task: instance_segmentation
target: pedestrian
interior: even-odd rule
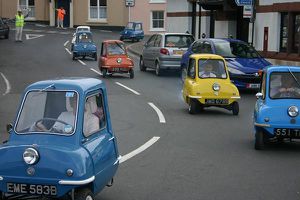
[[[24,24],[24,20],[28,15],[28,13],[25,17],[22,13],[22,10],[19,9],[17,12],[17,15],[15,17],[15,26],[16,30],[15,35],[15,41],[18,42],[22,42],[22,33]]]
[[[63,25],[64,17],[66,14],[66,12],[63,7],[58,8],[60,9],[56,9],[58,13],[57,16],[57,28],[60,28],[58,27],[64,28]]]

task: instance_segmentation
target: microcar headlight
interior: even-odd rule
[[[298,115],[299,111],[297,107],[295,106],[291,106],[288,108],[288,112],[289,116],[294,117],[296,117]]]
[[[214,91],[219,91],[220,89],[220,85],[218,83],[214,83],[212,87]]]
[[[23,156],[23,160],[24,160],[26,164],[32,165],[37,163],[39,159],[39,154],[37,150],[33,148],[28,148],[24,151]]]

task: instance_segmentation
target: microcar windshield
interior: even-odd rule
[[[93,42],[92,35],[91,34],[83,33],[81,34],[79,34],[78,39],[79,42],[86,43],[92,43]]]
[[[200,59],[198,65],[198,74],[199,78],[213,78],[226,79],[227,77],[224,61],[223,60],[215,59]]]
[[[122,43],[116,42],[112,43],[108,43],[107,45],[107,49],[108,55],[124,55],[126,54],[125,47]]]
[[[269,92],[270,98],[275,99],[299,99],[300,97],[300,72],[295,72],[289,71],[291,72],[272,72],[270,75],[270,84],[269,88],[270,88]]]
[[[74,133],[76,124],[77,113],[78,103],[78,96],[76,92],[72,91],[29,91],[26,95],[22,105],[21,110],[18,116],[17,121],[16,128],[16,132],[20,134],[32,133],[36,132],[40,133],[44,133],[69,135]]]

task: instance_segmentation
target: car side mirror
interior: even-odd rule
[[[261,99],[263,96],[264,95],[260,92],[256,94],[256,98],[259,99]]]
[[[7,134],[8,133],[10,133],[12,131],[13,127],[14,126],[10,123],[6,125]]]

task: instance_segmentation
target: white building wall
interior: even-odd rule
[[[256,17],[254,35],[254,45],[256,49],[261,51],[263,50],[264,36],[264,27],[269,27],[269,32],[268,30],[269,35],[268,42],[268,51],[274,51],[279,52],[280,40],[280,13],[274,12],[272,13],[257,13]],[[251,35],[251,32],[249,32],[249,35]],[[251,31],[251,28],[248,30]],[[248,40],[251,41],[251,40],[252,39]]]
[[[190,3],[185,0],[168,0],[167,3],[167,12],[184,12],[191,11],[192,9],[192,7]]]
[[[260,0],[259,3],[260,1],[260,5],[271,5],[275,3],[286,3],[299,2],[299,0]]]
[[[168,17],[167,26],[167,32],[170,32],[175,33],[173,32],[179,33],[188,31],[191,32],[191,25],[192,27],[191,18],[189,17]]]
[[[234,38],[236,38],[236,21],[215,21],[215,38],[227,38],[231,35]]]

